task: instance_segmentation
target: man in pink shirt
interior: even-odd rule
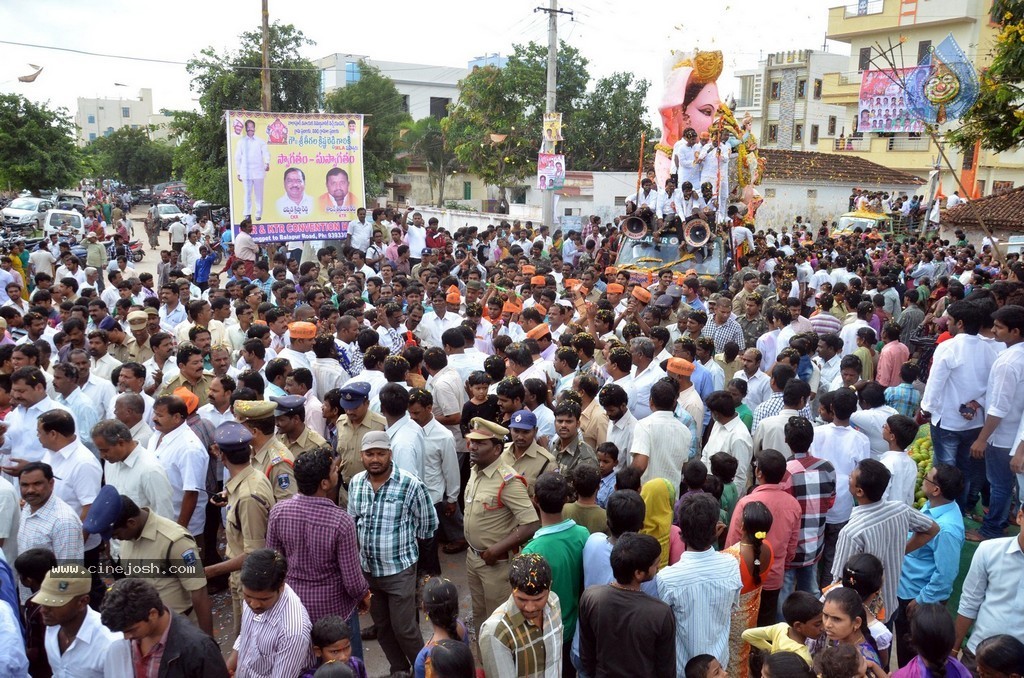
[[[765,449],[756,454],[754,459],[756,486],[738,501],[733,513],[725,544],[727,548],[740,541],[743,535],[742,522],[743,509],[750,502],[762,502],[774,518],[765,540],[771,545],[774,556],[772,567],[764,575],[757,626],[766,626],[776,623],[779,597],[784,580],[786,564],[792,561],[796,555],[802,518],[802,510],[798,501],[781,485],[786,473],[786,459],[782,453],[776,450]]]
[[[903,364],[910,358],[909,348],[900,342],[901,330],[900,326],[891,322],[885,324],[882,329],[882,337],[884,345],[880,353],[875,376],[875,380],[884,387],[896,386],[901,383],[900,370]]]

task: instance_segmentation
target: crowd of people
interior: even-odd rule
[[[797,226],[755,233],[725,280],[670,270],[617,270],[618,224],[593,221],[568,235],[526,222],[448,232],[413,210],[376,209],[349,224],[346,241],[304,258],[301,246],[257,247],[243,222],[222,271],[183,265],[204,236],[198,223],[162,252],[157,276],[122,268],[90,281],[73,253],[19,263],[25,272],[6,284],[0,359],[3,473],[0,490],[0,674],[15,676],[367,676],[363,643],[378,642],[392,675],[467,677],[641,676],[821,678],[1024,675],[1024,606],[1020,606],[1024,538],[1006,531],[1024,519],[1024,263],[958,239],[879,240],[856,234],[836,239]],[[450,566],[463,557],[471,609],[463,609]],[[211,593],[230,591],[231,618],[214,615]],[[919,461],[909,452],[922,435],[929,437],[935,459]],[[978,543],[961,586],[961,559],[967,541]]]

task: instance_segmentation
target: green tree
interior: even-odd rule
[[[541,126],[546,103],[548,46],[531,42],[526,45],[515,45],[504,70],[504,75],[513,91],[522,103],[531,122]],[[589,61],[574,47],[560,41],[557,57],[556,110],[563,114],[563,123],[568,124],[572,119],[574,114],[584,102],[590,77],[588,70]]]
[[[992,9],[992,20],[1000,22],[1001,28],[994,47],[994,56],[990,67],[980,74],[981,85],[979,97],[974,105],[961,120],[961,127],[950,133],[947,137],[963,150],[971,149],[979,139],[983,147],[999,152],[1018,148],[1024,145],[1024,57],[1024,3],[1007,0],[996,0]]]
[[[29,189],[36,194],[42,189],[71,187],[80,177],[80,152],[76,145],[76,128],[66,109],[51,109],[45,104],[37,104],[17,94],[1,94],[0,99],[0,186],[9,190]]]
[[[469,172],[478,176],[490,185],[498,186],[503,200],[506,188],[530,176],[536,169],[536,156],[541,134],[541,125],[530,125],[521,100],[514,91],[504,70],[493,66],[474,69],[460,84],[460,100],[451,106],[448,117],[442,121],[442,126],[449,137],[458,160]]]
[[[363,123],[369,128],[364,137],[363,153],[364,175],[367,195],[379,196],[385,193],[384,184],[396,173],[404,171],[406,162],[396,157],[401,126],[412,121],[410,115],[403,111],[403,100],[391,79],[381,74],[379,69],[361,61],[359,65],[360,78],[355,82],[333,91],[325,97],[324,108],[329,113],[354,113],[369,115]]]
[[[616,73],[609,77],[598,79],[592,91],[588,92],[582,105],[574,114],[571,127],[567,131],[564,146],[568,166],[575,170],[604,171],[635,171],[637,167],[641,134],[645,134],[648,145],[653,145],[658,133],[647,120],[645,101],[650,84],[646,79],[635,80],[630,73]]]
[[[444,196],[447,177],[454,169],[458,161],[442,122],[430,116],[414,122],[403,124],[404,133],[401,137],[401,145],[416,159],[420,160],[426,167],[431,189],[431,199],[434,200],[434,187],[437,186],[437,194],[436,205],[440,207],[444,205]]]
[[[223,111],[228,110],[262,110],[260,85],[262,30],[243,32],[238,38],[239,49],[221,54],[210,48],[202,50],[199,57],[190,60],[185,68],[192,77],[192,89],[199,93],[200,112],[176,111],[171,130],[183,139],[174,156],[174,164],[193,195],[217,203],[228,204],[227,147]],[[320,72],[313,63],[299,54],[301,47],[314,44],[292,25],[274,22],[270,27],[269,62],[271,70],[271,110],[283,112],[312,112],[318,110],[320,99]]]
[[[105,177],[117,179],[129,185],[148,185],[171,179],[174,148],[165,143],[150,139],[148,132],[140,128],[133,129],[126,127],[115,131],[109,135],[98,138],[89,145],[86,150],[97,157],[99,172]]]

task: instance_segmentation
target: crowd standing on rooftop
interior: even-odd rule
[[[136,273],[120,254],[103,274],[56,242],[0,258],[7,298],[0,306],[0,407],[4,479],[0,483],[0,674],[14,676],[367,676],[363,643],[379,642],[391,675],[448,677],[661,676],[887,677],[1024,676],[1024,538],[1007,530],[1024,519],[1024,263],[967,242],[913,234],[899,241],[862,231],[835,237],[800,222],[779,231],[751,231],[733,211],[715,227],[736,246],[727,278],[614,265],[625,238],[617,220],[568,233],[518,221],[448,232],[415,210],[359,209],[343,241],[303,248],[256,245],[248,218],[240,224],[221,267],[210,254],[225,241],[214,223],[184,219],[169,231],[156,276]],[[232,602],[227,653],[217,646],[211,593],[228,590]],[[85,222],[95,242],[113,228],[101,193]],[[464,557],[470,610],[443,565]],[[935,458],[919,460],[916,443],[926,434]],[[961,582],[961,557],[968,542],[977,544]],[[418,615],[430,620],[432,635],[422,635]]]

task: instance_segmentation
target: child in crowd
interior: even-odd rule
[[[824,605],[813,595],[799,590],[789,595],[783,603],[782,610],[785,622],[763,627],[752,628],[743,631],[742,638],[754,648],[772,653],[793,652],[800,656],[809,666],[813,661],[807,645],[808,639],[817,639],[823,633],[822,610]]]
[[[684,670],[685,678],[726,678],[728,674],[717,659],[711,655],[704,654],[692,657],[687,663]]]
[[[602,508],[606,508],[608,498],[616,490],[616,475],[615,470],[618,463],[619,451],[616,445],[610,442],[599,444],[596,450],[598,461],[598,468],[601,476],[596,498],[597,504]]]
[[[901,384],[889,387],[885,391],[885,401],[887,405],[895,409],[902,415],[913,418],[919,408],[922,397],[922,393],[912,385],[920,375],[920,369],[915,363],[907,362],[900,367]]]
[[[839,645],[825,648],[822,652],[816,655],[814,667],[819,678],[865,678],[867,671],[867,662],[854,646],[848,645]]]
[[[414,665],[414,678],[426,678],[427,668],[431,663],[431,651],[441,640],[453,640],[469,643],[468,629],[459,617],[459,592],[454,583],[442,577],[433,577],[424,585],[422,593],[422,608],[426,617],[432,623],[433,633],[417,656]]]
[[[857,349],[851,353],[860,359],[862,364],[861,379],[865,381],[872,381],[874,378],[875,367],[877,360],[877,355],[875,350],[875,346],[877,342],[877,336],[874,330],[869,327],[863,327],[857,330],[856,337]]]
[[[911,621],[911,638],[918,655],[909,663],[892,674],[892,678],[920,678],[926,676],[943,676],[947,678],[969,678],[971,673],[955,656],[954,647],[956,635],[954,622],[944,605],[933,603],[926,603],[918,606]],[[982,669],[978,675],[996,675]],[[981,647],[979,646],[978,660],[980,670]]]
[[[333,663],[346,664],[351,670],[355,678],[367,678],[365,666],[359,658],[352,656],[352,651],[350,639],[351,631],[346,621],[337,615],[329,615],[320,619],[312,626],[311,639],[314,654],[318,661],[318,666],[304,673],[302,678],[311,678],[322,675],[319,669],[324,666]],[[324,672],[331,673],[331,669]]]
[[[607,530],[605,509],[598,505],[596,496],[602,482],[601,471],[597,468],[589,464],[580,464],[570,472],[570,481],[576,493],[576,501],[566,504],[563,509],[563,519],[573,519],[577,524],[587,528],[591,534]]]
[[[845,565],[842,578],[836,588],[842,587],[852,589],[858,593],[867,614],[866,626],[874,640],[874,644],[884,665],[888,664],[889,653],[892,643],[893,635],[883,622],[887,619],[887,613],[880,594],[883,581],[884,566],[877,557],[868,553],[860,553],[851,557]]]
[[[642,475],[640,471],[634,467],[629,466],[616,472],[615,490],[632,490],[639,493],[642,485],[641,479]]]
[[[724,452],[718,452],[711,456],[711,473],[722,482],[723,488],[720,503],[726,514],[725,525],[731,524],[732,514],[739,497],[739,490],[734,482],[738,467],[738,462],[736,458]]]
[[[916,438],[919,428],[914,419],[900,414],[889,416],[882,428],[882,435],[889,448],[878,460],[891,472],[891,480],[883,496],[883,500],[901,502],[913,507],[917,472],[917,465],[906,451]]]
[[[481,371],[474,371],[466,381],[469,392],[470,398],[464,405],[460,421],[460,428],[463,436],[470,432],[469,424],[473,418],[478,417],[491,421],[497,421],[500,414],[497,402],[497,395],[488,393],[491,385],[491,380],[487,372]]]
[[[682,468],[682,481],[679,489],[680,493],[680,497],[676,504],[676,510],[683,497],[693,493],[703,493],[704,484],[708,474],[707,468],[700,459],[691,459],[684,464]]]
[[[761,678],[816,678],[816,674],[800,655],[794,652],[784,651],[771,653],[765,660],[761,672]]]

